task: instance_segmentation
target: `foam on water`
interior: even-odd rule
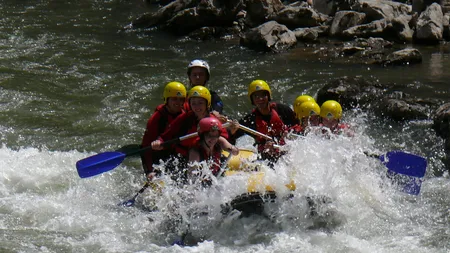
[[[273,170],[264,165],[260,166],[265,173],[264,183],[272,185],[280,199],[293,192],[293,199],[266,204],[266,217],[254,216],[240,218],[236,210],[223,216],[221,204],[227,203],[247,190],[248,174],[243,174],[213,180],[214,185],[206,190],[194,184],[181,188],[175,186],[168,177],[162,177],[165,185],[162,191],[148,189],[138,198],[136,206],[131,208],[122,207],[117,204],[130,198],[142,187],[143,181],[140,168],[135,169],[135,164],[126,166],[122,165],[110,172],[83,180],[78,177],[75,166],[76,161],[94,154],[75,152],[57,152],[30,148],[14,150],[4,147],[0,148],[0,164],[2,175],[0,179],[0,229],[4,235],[1,240],[1,248],[8,251],[19,251],[56,252],[61,251],[92,252],[179,252],[181,247],[170,244],[188,229],[192,237],[206,239],[197,246],[184,248],[183,251],[202,252],[220,251],[226,252],[442,252],[449,249],[449,212],[450,198],[448,194],[449,184],[447,179],[434,179],[423,182],[421,195],[414,197],[398,191],[384,177],[386,169],[377,159],[368,157],[362,153],[367,150],[376,152],[371,139],[358,132],[355,138],[339,137],[328,139],[310,135],[304,139],[288,142],[285,149],[290,152],[278,162]],[[331,201],[318,213],[329,214],[320,220],[310,218],[306,196],[327,196]],[[284,185],[294,180],[297,187],[291,193]],[[148,212],[140,207],[157,206],[158,211]],[[244,140],[238,145],[249,147],[250,140]]]

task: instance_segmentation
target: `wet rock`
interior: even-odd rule
[[[443,37],[444,39],[449,40],[450,38],[450,14],[448,13],[444,15],[443,28],[444,29],[443,33]]]
[[[385,65],[410,65],[420,63],[422,62],[422,56],[418,49],[412,48],[408,48],[402,50],[396,51],[388,55],[386,59]]]
[[[283,8],[284,8],[284,4],[279,0],[247,0],[246,3],[246,8],[247,14],[245,22],[247,26],[251,27],[255,27],[260,25],[270,20],[275,17],[277,12]]]
[[[352,46],[344,46],[341,51],[344,54],[342,55],[348,56],[352,55],[356,53],[361,52],[365,50],[366,49],[362,47]]]
[[[178,35],[186,35],[198,29],[205,27],[232,27],[237,19],[237,14],[244,9],[243,0],[202,1],[198,0],[176,0],[161,8],[156,13],[147,13],[133,21],[129,28],[147,28],[158,27],[169,30]]]
[[[436,101],[430,101],[411,97],[407,94],[398,91],[398,87],[392,85],[379,83],[377,80],[368,80],[361,77],[347,77],[347,76],[332,81],[319,90],[317,96],[317,101],[319,105],[328,100],[335,100],[342,104],[343,109],[349,109],[360,108],[366,110],[370,110],[382,116],[399,121],[428,119],[430,114],[431,108],[435,106]],[[448,116],[450,120],[450,103]]]
[[[436,134],[444,139],[445,139],[445,144],[444,148],[445,150],[446,156],[443,161],[448,171],[449,170],[450,172],[450,103],[446,103],[442,105],[435,111],[433,118],[433,124],[432,128],[435,130]]]
[[[319,33],[316,31],[318,30],[307,28],[298,28],[293,31],[298,41],[312,42],[316,42],[318,41]]]
[[[412,29],[411,28],[410,23],[412,19],[412,16],[407,15],[403,15],[401,16],[395,17],[388,26],[388,30],[392,31],[392,37],[396,38],[398,41],[403,42],[411,42],[413,39],[414,34],[414,30]]]
[[[358,0],[352,7],[353,11],[361,12],[366,14],[366,18],[368,22],[384,19],[384,20],[389,21],[399,16],[411,14],[411,6],[406,4],[385,0]]]
[[[231,28],[229,29],[222,27],[203,27],[201,28],[196,30],[190,33],[188,36],[193,39],[200,40],[207,40],[213,38],[219,38],[226,35],[230,33]],[[235,33],[239,33],[239,29],[235,31]]]
[[[445,139],[449,139],[450,137],[450,103],[445,103],[438,108],[434,114],[433,121],[433,129],[436,131],[437,135]]]
[[[191,8],[195,6],[191,1],[175,1],[161,8],[155,13],[146,13],[131,22],[130,28],[148,28],[156,26],[162,25],[175,15],[177,12],[187,8]]]
[[[357,37],[360,38],[377,37],[381,37],[385,34],[385,30],[388,25],[387,21],[383,19],[381,20],[376,20],[371,22],[371,23],[354,26],[345,30],[342,32],[342,36],[346,37],[347,38],[353,38]]]
[[[444,18],[440,4],[434,3],[428,7],[425,11],[421,13],[417,22],[416,31],[416,37],[418,41],[430,43],[436,43],[443,39],[443,32],[444,32],[443,28]]]
[[[355,46],[347,46],[339,54],[339,49],[335,50],[333,41],[319,38],[328,35],[349,40],[357,38],[364,38],[377,37],[401,43],[408,42],[417,42],[435,43],[450,36],[450,27],[449,23],[450,15],[444,16],[438,4],[431,4],[420,16],[416,13],[412,13],[410,5],[386,0],[319,0],[313,1],[312,5],[325,4],[324,8],[330,7],[333,18],[322,13],[315,8],[311,8],[311,1],[250,0],[175,0],[162,7],[158,11],[142,15],[124,28],[158,28],[168,30],[178,35],[188,35],[192,38],[204,40],[212,38],[229,38],[234,35],[242,33],[270,21],[275,21],[295,31],[296,39],[307,42],[322,43],[319,54],[325,51],[325,55],[337,55],[352,56],[345,61],[350,63],[354,58],[358,63],[362,58],[364,63],[375,64],[384,64],[389,52],[374,51],[368,49],[361,51]],[[280,46],[267,51],[277,52],[290,48],[289,36],[277,39]],[[329,29],[329,35],[322,32]],[[332,47],[328,50],[322,48]]]
[[[366,16],[364,13],[360,13],[353,11],[339,11],[341,12],[337,12],[332,22],[330,29],[330,36],[340,36],[344,30],[348,29],[354,26],[362,24]]]
[[[299,7],[287,6],[279,11],[273,19],[279,23],[286,25],[288,28],[293,29],[301,27],[309,27],[318,26],[324,23],[329,20],[328,16],[323,14],[317,13],[314,9],[305,7]]]
[[[241,39],[241,45],[245,46],[252,49],[259,51],[264,51],[279,52],[284,51],[298,43],[294,33],[285,26],[280,24],[275,21],[270,21],[262,25],[252,29],[245,33]]]
[[[342,48],[341,47],[339,55],[344,56],[350,57],[354,62],[360,62],[366,64],[376,64],[381,65],[385,63],[385,60],[388,49],[392,48],[393,43],[385,40],[381,38],[369,38],[367,39],[361,38],[353,40],[355,41],[346,42]]]
[[[317,98],[318,105],[328,100],[335,100],[339,102],[344,109],[361,108],[370,108],[377,103],[374,101],[379,101],[384,93],[386,87],[377,81],[373,81],[367,80],[361,77],[350,77],[347,76],[334,80],[327,84],[318,91]]]
[[[422,105],[412,102],[408,102],[404,100],[396,99],[386,99],[383,103],[381,109],[383,115],[395,120],[399,121],[410,120],[421,120],[429,118],[427,113],[428,108]]]

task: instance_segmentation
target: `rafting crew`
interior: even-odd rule
[[[167,84],[166,85],[163,92],[163,99],[164,103],[157,106],[153,114],[149,119],[147,123],[145,132],[142,140],[141,147],[144,148],[150,146],[153,141],[154,141],[162,134],[166,131],[171,122],[173,122],[177,117],[185,112],[183,106],[186,99],[187,92],[185,87],[182,83],[173,81]],[[150,150],[141,154],[141,156],[144,172],[148,179],[151,180],[158,174],[160,174],[160,171],[154,169],[154,164],[158,164],[160,160],[166,161],[171,157],[172,153],[170,150]]]
[[[217,117],[212,113],[210,112],[211,104],[211,95],[208,89],[202,86],[195,86],[189,90],[187,98],[190,108],[190,110],[178,116],[158,138],[151,143],[152,149],[155,150],[164,150],[163,142],[168,140],[196,132],[200,120],[207,117]],[[172,154],[178,158],[178,168],[170,168],[169,172],[173,175],[175,179],[181,178],[186,179],[186,171],[180,171],[179,168],[186,168],[190,148],[195,144],[195,138],[191,138],[182,141],[167,148]],[[223,138],[228,138],[228,134],[226,129],[221,129],[220,134]]]
[[[257,136],[253,136],[257,147],[259,158],[265,160],[269,160],[269,165],[273,165],[283,153],[278,149],[274,147],[274,144],[283,145],[285,144],[284,137],[290,127],[300,124],[294,112],[289,106],[276,102],[272,102],[272,94],[269,86],[264,80],[253,80],[248,87],[248,96],[251,104],[255,106],[253,110],[238,122],[235,121],[229,128],[230,130],[230,140],[233,144],[237,139],[247,133],[240,129],[239,128],[239,124],[254,130],[265,135],[272,137],[274,139],[270,140]]]

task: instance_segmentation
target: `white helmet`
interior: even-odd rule
[[[191,68],[195,67],[199,67],[204,68],[207,70],[207,74],[208,74],[207,80],[209,80],[210,74],[210,68],[207,62],[203,60],[198,59],[194,59],[196,60],[191,61],[189,65],[188,64],[187,73],[189,77],[191,69]]]

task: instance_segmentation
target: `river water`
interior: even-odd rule
[[[172,79],[187,83],[186,66],[194,58],[205,58],[212,66],[210,86],[223,97],[226,114],[238,118],[251,109],[246,93],[247,84],[258,77],[268,81],[277,100],[289,104],[301,93],[313,94],[328,81],[347,75],[356,75],[397,85],[404,91],[425,98],[449,101],[450,60],[448,46],[419,47],[425,60],[419,65],[387,68],[346,63],[344,59],[337,61],[321,61],[309,56],[301,47],[279,55],[257,53],[239,46],[237,40],[197,42],[155,31],[121,31],[131,20],[149,9],[140,1],[100,1],[88,0],[68,1],[32,0],[22,1],[2,0],[0,12],[0,169],[0,252],[421,252],[450,252],[450,202],[448,174],[443,172],[443,141],[433,133],[430,120],[398,123],[356,110],[345,112],[344,119],[355,128],[356,136],[350,139],[344,137],[328,140],[312,137],[288,143],[289,153],[266,178],[282,195],[287,193],[283,186],[291,177],[297,184],[293,200],[268,207],[273,213],[270,218],[252,217],[239,219],[233,215],[221,216],[218,206],[245,190],[245,178],[225,178],[209,191],[176,188],[166,185],[166,191],[148,190],[137,199],[141,202],[155,202],[160,211],[148,212],[139,208],[126,208],[115,205],[134,195],[144,183],[138,159],[130,159],[112,171],[95,177],[79,179],[75,166],[76,161],[97,153],[114,150],[124,145],[140,142],[148,118],[155,107],[162,102],[162,89]],[[397,191],[393,185],[382,177],[387,169],[376,159],[365,157],[363,150],[381,153],[393,150],[402,150],[426,157],[428,161],[427,175],[420,195],[413,196]],[[336,225],[312,229],[302,197],[310,194],[330,196]],[[173,225],[167,219],[174,211],[186,216],[193,207],[208,208],[208,215],[196,219],[185,216],[193,235],[205,237],[205,241],[194,247],[171,246],[178,232],[186,228],[186,223]],[[238,145],[251,148],[250,140],[245,138]],[[436,179],[434,173],[444,175]]]

